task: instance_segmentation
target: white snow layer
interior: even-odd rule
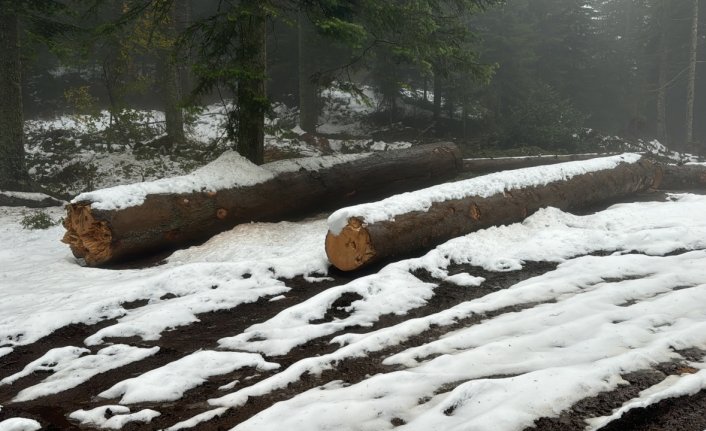
[[[565,180],[585,173],[611,169],[622,163],[633,163],[640,159],[642,155],[626,153],[622,155],[536,167],[500,172],[456,182],[446,183],[420,190],[396,195],[380,201],[343,208],[333,213],[328,220],[329,228],[332,233],[339,234],[351,217],[359,217],[369,224],[382,221],[393,220],[395,216],[415,211],[427,211],[433,203],[473,196],[488,197],[509,190],[547,184],[556,181]]]
[[[137,336],[150,340],[158,339],[164,330],[188,324],[197,320],[196,314],[229,308],[264,297],[283,295],[290,290],[280,279],[312,274],[325,274],[328,266],[322,240],[327,230],[325,220],[296,223],[245,224],[216,236],[203,245],[174,253],[166,265],[140,270],[109,270],[77,266],[67,247],[59,242],[64,228],[56,227],[45,230],[26,230],[21,227],[22,209],[0,207],[0,243],[14,245],[0,250],[0,348],[3,354],[11,353],[13,346],[31,343],[61,327],[74,323],[92,324],[104,320],[118,318],[118,322],[99,331],[88,338],[88,345],[100,344],[105,337],[124,337]],[[122,304],[137,300],[148,300],[148,305],[128,310]],[[49,209],[50,215],[59,217],[61,210]]]
[[[237,369],[248,367],[253,367],[259,370],[271,370],[279,368],[278,364],[267,362],[258,354],[234,352],[210,351],[199,351],[161,367],[147,372],[137,377],[119,382],[109,389],[98,395],[104,398],[116,398],[122,396],[120,403],[125,404],[164,401],[172,401],[180,399],[186,391],[200,385],[212,376],[230,373]]]
[[[409,349],[387,359],[385,364],[406,366],[404,370],[375,375],[353,386],[333,385],[316,388],[275,405],[236,427],[235,430],[301,429],[380,430],[393,428],[392,419],[402,419],[404,430],[519,430],[532,425],[537,418],[555,416],[580,400],[614,388],[623,382],[619,374],[651,367],[655,362],[668,361],[678,357],[674,350],[689,347],[706,348],[706,310],[701,306],[706,299],[706,251],[700,250],[670,257],[654,257],[634,254],[578,258],[563,264],[556,270],[485,297],[456,306],[456,318],[481,315],[511,304],[526,307],[521,311],[509,312],[448,334],[437,341]],[[352,339],[353,343],[330,355],[306,359],[273,377],[211,402],[216,406],[229,407],[241,405],[250,396],[284,386],[287,379],[296,380],[303,372],[318,373],[346,357],[360,356],[400,342],[409,335],[411,323],[406,322],[386,330],[386,338],[376,334],[362,334]],[[445,311],[421,319],[449,325],[454,319]]]
[[[108,210],[120,209],[142,204],[148,194],[184,193],[205,191],[215,191],[226,188],[251,185],[266,181],[274,176],[272,172],[257,166],[233,151],[227,151],[211,163],[188,174],[183,176],[127,185],[122,185],[90,192],[82,193],[72,200],[73,203],[84,201],[90,202],[93,209]]]
[[[40,430],[41,426],[39,422],[31,419],[21,418],[10,418],[0,422],[0,431],[33,431]]]
[[[159,412],[149,409],[144,409],[134,413],[130,413],[130,408],[118,405],[107,405],[88,410],[79,410],[72,412],[69,416],[70,419],[77,421],[83,426],[96,427],[102,429],[121,429],[126,424],[132,422],[150,423],[153,418],[160,416]]]
[[[82,193],[73,199],[72,203],[85,201],[90,202],[93,209],[106,210],[112,210],[141,205],[147,196],[153,194],[185,193],[215,191],[231,188],[248,186],[264,182],[275,177],[277,173],[293,172],[301,170],[314,171],[367,157],[369,153],[361,154],[335,155],[294,159],[275,162],[260,166],[255,165],[234,151],[227,151],[214,161],[186,175],[126,185],[121,185],[94,191]]]
[[[87,381],[96,375],[138,361],[155,354],[160,347],[142,348],[119,344],[115,344],[102,349],[94,355],[81,356],[72,360],[62,360],[53,366],[45,367],[55,372],[40,383],[20,391],[13,401],[18,402],[28,401],[41,397],[61,392],[79,385]]]

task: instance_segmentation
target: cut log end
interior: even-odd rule
[[[92,265],[99,265],[110,260],[112,256],[112,250],[111,246],[112,238],[112,233],[106,221],[98,221],[93,217],[90,205],[86,204],[71,204],[67,206],[67,215],[64,221],[64,226],[67,231],[62,239],[63,242],[69,245],[74,256],[78,258],[84,258],[87,264]]]
[[[363,225],[362,220],[355,218],[350,218],[348,223],[338,235],[336,235],[329,231],[326,237],[325,244],[325,248],[329,261],[337,268],[343,271],[349,271],[361,268],[373,259],[376,253],[372,245],[369,232]]]

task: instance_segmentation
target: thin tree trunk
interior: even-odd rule
[[[698,30],[699,0],[693,0],[693,11],[691,32],[690,55],[687,86],[686,127],[686,143],[687,147],[695,150],[693,139],[693,119],[695,92],[696,67],[698,40]]]
[[[238,114],[237,148],[238,152],[249,160],[258,165],[264,163],[264,117],[268,105],[266,95],[266,16],[258,0],[246,0],[241,3],[250,9],[250,13],[241,17],[239,37],[239,55],[243,69],[243,76],[238,82],[237,96],[238,100]]]
[[[15,190],[26,189],[28,181],[25,165],[23,138],[23,116],[22,109],[20,48],[19,31],[19,19],[7,2],[0,2],[0,188]]]
[[[314,60],[310,54],[311,46],[314,42],[314,34],[313,27],[304,11],[300,9],[298,16],[298,50],[299,102],[299,125],[305,131],[311,133],[316,133],[316,127],[318,119],[319,110],[318,97],[318,85],[314,76],[314,69],[313,64]]]
[[[667,77],[668,59],[667,44],[668,33],[667,10],[666,6],[663,2],[659,4],[658,19],[660,27],[660,31],[658,51],[658,84],[656,105],[657,113],[657,136],[661,143],[668,145],[667,120],[667,102],[666,98],[667,92]]]
[[[185,142],[183,113],[181,106],[181,95],[179,81],[179,71],[172,55],[171,49],[162,49],[159,55],[159,65],[161,70],[163,105],[165,114],[166,134],[170,142],[176,144],[181,144]],[[177,15],[175,7],[176,3],[172,3],[172,13],[169,21],[165,23],[165,31],[169,40],[175,40],[176,36],[176,22]]]
[[[441,134],[442,127],[440,123],[441,117],[441,74],[439,68],[435,68],[434,72],[433,83],[434,98],[433,101],[433,116],[435,124],[435,129],[437,136]]]
[[[182,61],[178,68],[179,78],[179,88],[182,99],[191,94],[194,85],[192,73],[192,69],[194,61],[188,48],[179,56]],[[174,8],[174,27],[177,34],[182,34],[192,23],[192,6],[190,0],[176,0]]]

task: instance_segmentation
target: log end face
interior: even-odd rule
[[[350,271],[361,268],[372,261],[376,254],[372,246],[369,233],[360,220],[352,218],[339,234],[335,235],[330,230],[327,234],[325,242],[325,248],[329,261],[337,268],[343,271]]]
[[[63,224],[67,231],[61,241],[69,245],[74,256],[78,258],[83,258],[89,266],[95,266],[100,265],[110,260],[112,256],[112,233],[106,221],[97,221],[92,213],[90,204],[70,204],[66,206],[67,214]]]

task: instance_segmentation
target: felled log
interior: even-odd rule
[[[452,238],[488,227],[519,222],[541,208],[551,206],[566,210],[583,207],[631,193],[657,187],[661,178],[661,167],[635,153],[581,162],[571,162],[551,167],[538,167],[498,173],[457,182],[444,184],[407,194],[395,196],[379,202],[342,209],[331,215],[325,247],[330,263],[344,271],[354,270],[389,257],[404,256],[416,251],[433,247]]]
[[[62,241],[70,245],[73,254],[91,266],[105,265],[163,249],[171,249],[201,241],[241,223],[256,221],[280,221],[285,218],[371,199],[377,199],[404,191],[436,184],[452,178],[460,172],[462,161],[458,148],[449,142],[411,147],[405,150],[375,153],[359,158],[318,168],[307,167],[317,160],[308,160],[276,162],[258,167],[250,164],[247,168],[267,172],[262,181],[252,185],[181,193],[148,193],[140,204],[117,209],[101,209],[90,200],[78,201],[68,205],[64,225],[67,231]]]
[[[586,160],[608,156],[612,154],[601,154],[593,153],[591,154],[550,155],[515,157],[479,158],[464,159],[463,164],[463,171],[475,174],[484,174],[494,172],[546,165],[575,161]]]
[[[691,164],[689,165],[663,165],[664,177],[659,188],[666,190],[679,190],[702,189],[706,188],[706,166],[702,165]]]
[[[46,208],[54,206],[61,206],[66,203],[50,196],[40,193],[15,192],[11,191],[0,191],[0,206],[17,207],[22,206],[32,208]]]

